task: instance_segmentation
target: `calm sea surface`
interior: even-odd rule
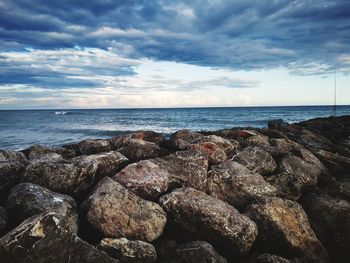
[[[22,149],[34,144],[53,145],[60,145],[88,138],[106,138],[126,132],[138,130],[152,130],[164,133],[170,133],[180,129],[205,130],[214,130],[241,126],[266,127],[268,120],[281,119],[287,122],[296,122],[317,117],[325,117],[333,114],[331,106],[295,106],[291,107],[262,107],[206,108],[164,109],[117,109],[95,110],[50,110],[0,111],[0,148],[11,149]],[[350,115],[350,106],[337,106],[337,115]]]

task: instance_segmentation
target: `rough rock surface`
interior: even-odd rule
[[[256,173],[258,173],[262,175],[267,175],[273,173],[277,167],[277,165],[275,161],[271,155],[267,152],[264,150],[260,148],[255,146],[245,148],[243,151],[238,152],[238,154],[234,156],[233,160],[245,166],[252,171]]]
[[[108,140],[84,140],[80,142],[78,146],[81,153],[85,155],[94,154],[98,153],[111,151],[111,148]]]
[[[164,140],[164,138],[163,134],[152,131],[139,131],[132,133],[127,136],[133,139],[137,139],[152,142],[157,144],[161,144]]]
[[[89,244],[85,242],[72,233],[61,227],[61,220],[53,213],[47,213],[34,216],[26,220],[20,225],[8,233],[0,239],[0,258],[7,263],[16,263],[20,262],[33,263],[48,263],[46,262],[59,263],[73,262],[82,263],[118,263],[119,261],[111,258],[106,254],[98,250]]]
[[[248,263],[293,263],[299,263],[300,262],[298,260],[290,260],[286,258],[276,255],[269,254],[265,253],[265,254],[256,255],[249,258],[249,259],[243,262]],[[301,260],[300,263],[302,263],[302,261]]]
[[[98,247],[98,248],[106,253],[113,258],[119,259],[123,262],[128,263],[148,263],[155,262],[157,258],[156,250],[153,245],[142,241],[136,240],[129,240],[125,238],[115,239],[110,238],[102,239]]]
[[[226,160],[227,160],[227,156],[224,150],[221,148],[216,144],[212,142],[203,142],[199,143],[191,144],[187,147],[193,150],[197,150],[207,154],[208,156],[210,166],[211,165],[219,164],[220,163]]]
[[[237,146],[233,144],[228,140],[223,138],[215,135],[206,135],[208,136],[203,136],[196,139],[191,142],[195,144],[197,143],[210,142],[214,143],[219,147],[227,154],[228,154],[233,151],[236,147]]]
[[[54,212],[62,219],[61,222],[62,226],[71,231],[76,233],[78,230],[78,222],[77,207],[73,198],[69,196],[53,192],[38,185],[27,183],[21,183],[12,188],[12,189],[6,203],[6,207],[13,221],[21,222],[28,218],[40,213],[49,212]]]
[[[24,175],[21,177],[22,182],[29,182],[37,184],[47,188],[53,191],[76,196],[83,192],[84,192],[91,188],[95,179],[95,174],[98,167],[97,162],[87,159],[83,156],[79,156],[68,161],[60,159],[39,159],[32,162],[28,165]]]
[[[282,255],[291,256],[304,256],[311,262],[327,262],[329,259],[326,251],[320,242],[316,237],[309,223],[307,215],[299,204],[295,202],[278,198],[270,198],[251,205],[247,208],[246,213],[257,225],[259,230],[258,238],[260,245],[268,251],[275,252]]]
[[[346,262],[350,256],[349,246],[350,242],[350,202],[337,198],[332,197],[319,191],[309,192],[302,197],[302,203],[307,213],[312,227],[318,237],[335,259],[339,262]]]
[[[27,164],[27,160],[24,154],[19,152],[10,151],[2,150],[0,148],[0,205],[5,201],[10,190],[19,180],[21,175],[24,173]]]
[[[203,136],[203,134],[194,131],[183,129],[185,130],[180,130],[174,133],[170,136],[170,140],[175,142],[178,140],[182,140],[186,142],[190,143],[199,138]]]
[[[207,190],[208,194],[224,201],[239,209],[243,208],[253,201],[264,197],[275,196],[277,195],[277,189],[264,180],[264,178],[260,175],[252,172],[244,166],[234,161],[228,161],[212,167],[208,174],[208,188]]]
[[[29,160],[32,160],[38,158],[42,155],[44,155],[52,153],[56,153],[60,155],[64,158],[68,158],[66,159],[72,158],[75,156],[75,152],[73,150],[64,148],[57,147],[57,148],[39,145],[34,145],[27,149],[22,152],[27,156]]]
[[[132,239],[137,239],[142,241],[151,242],[160,236],[166,223],[166,215],[164,211],[158,204],[144,200],[130,192],[118,183],[105,176],[98,184],[88,199],[82,204],[82,208],[86,215],[87,220],[106,237],[115,237],[117,238],[124,237]]]
[[[7,212],[4,208],[0,206],[0,237],[3,234],[7,226],[8,222],[8,216]]]
[[[162,206],[168,214],[169,221],[192,233],[197,236],[209,241],[228,247],[236,252],[244,254],[250,249],[257,235],[257,227],[249,218],[239,213],[236,209],[224,202],[192,188],[182,188],[176,190],[171,193],[161,197],[160,202]]]

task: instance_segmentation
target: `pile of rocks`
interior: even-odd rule
[[[208,132],[198,132],[183,130],[171,134],[170,138],[151,131],[139,132],[103,140],[85,140],[78,143],[55,148],[43,146],[34,146],[21,152],[0,150],[0,262],[51,262],[133,262],[211,263],[239,262],[346,262],[350,256],[350,117],[316,119],[296,124],[288,124],[281,121],[270,122],[267,129],[237,128]]]

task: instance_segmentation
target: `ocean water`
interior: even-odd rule
[[[0,111],[0,148],[16,150],[23,149],[34,144],[57,146],[78,141],[89,138],[108,138],[120,134],[138,130],[152,130],[167,134],[180,129],[205,130],[215,130],[227,128],[247,126],[254,127],[266,127],[269,120],[280,119],[290,123],[314,118],[331,116],[333,112],[333,106],[289,106],[287,107],[245,107],[223,108],[192,108],[170,109],[110,109],[88,110],[30,110]],[[350,106],[337,106],[337,116],[344,115],[350,115]]]

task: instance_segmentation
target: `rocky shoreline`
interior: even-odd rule
[[[21,152],[0,150],[0,263],[35,262],[89,262],[93,263],[126,262],[212,263],[237,262],[347,262],[350,252],[350,116],[316,119],[294,124],[288,124],[281,121],[270,122],[267,129],[247,128],[237,128],[206,132],[183,130],[174,133],[168,138],[153,131],[142,131],[103,140],[86,140],[56,148],[35,145]]]

